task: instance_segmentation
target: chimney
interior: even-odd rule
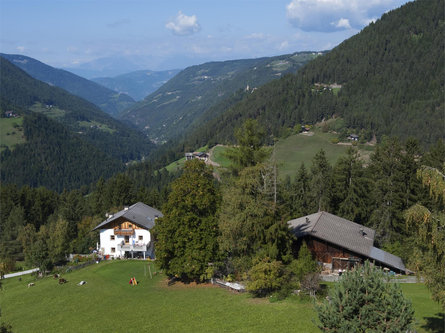
[[[310,222],[309,218],[307,217],[306,216],[305,223],[307,224],[311,223]]]
[[[363,236],[364,238],[365,234],[363,227],[360,227],[360,232],[361,236]]]

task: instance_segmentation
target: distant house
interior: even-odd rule
[[[188,152],[190,153],[185,153],[186,160],[199,159],[207,163],[209,156],[207,153],[203,152],[194,152],[192,153]]]
[[[355,134],[352,134],[348,136],[348,139],[352,141],[357,141],[359,140],[359,136]]]
[[[107,217],[108,218],[92,230],[100,230],[100,240],[99,251],[102,255],[116,258],[119,257],[140,257],[145,259],[147,257],[154,258],[154,249],[150,230],[154,227],[156,219],[163,216],[161,212],[141,202],[135,204]]]
[[[294,251],[299,248],[303,240],[307,243],[308,247],[317,261],[323,263],[324,267],[333,271],[341,269],[347,269],[366,260],[369,260],[377,265],[390,269],[396,272],[406,273],[407,271],[401,258],[377,248],[373,246],[375,234],[375,230],[323,211],[289,221],[288,226],[291,232],[297,237],[297,241],[294,245]]]
[[[16,118],[19,116],[13,111],[6,111],[5,113],[4,111],[4,116],[7,118]]]

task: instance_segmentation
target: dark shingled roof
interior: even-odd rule
[[[155,217],[163,217],[163,215],[160,211],[145,204],[141,202],[137,202],[139,203],[134,204],[127,209],[122,210],[111,216],[106,220],[101,223],[92,230],[103,229],[108,224],[112,222],[121,217],[123,217],[127,220],[132,222],[146,229],[151,229],[155,224]]]
[[[320,212],[288,221],[288,225],[291,231],[298,237],[309,235],[319,239],[327,241],[361,255],[380,262],[385,265],[396,269],[402,271],[406,270],[401,258],[386,252],[373,246],[375,234],[374,230],[348,220],[326,212]]]

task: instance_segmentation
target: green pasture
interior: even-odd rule
[[[319,332],[315,323],[316,315],[311,301],[294,296],[282,301],[272,303],[265,299],[254,299],[248,294],[240,294],[210,285],[167,285],[165,276],[157,272],[154,265],[146,261],[105,261],[61,276],[69,281],[61,286],[52,276],[37,280],[31,276],[23,276],[21,281],[17,278],[3,280],[3,289],[0,293],[1,320],[11,324],[14,332],[200,332]],[[430,298],[429,293],[422,284],[402,285],[406,297],[411,298],[416,310],[416,329],[420,332],[427,332],[434,328],[440,318],[439,312],[440,308]],[[134,276],[139,281],[137,286],[129,285],[129,279]],[[36,286],[28,288],[28,282],[34,282]],[[76,284],[83,280],[88,283],[82,286]]]
[[[165,169],[169,172],[174,172],[176,171],[183,166],[186,160],[185,156],[180,159],[173,162],[166,166]],[[196,152],[205,152],[208,150],[208,146],[203,146],[196,150]]]
[[[0,150],[3,150],[6,146],[11,150],[17,144],[24,143],[25,141],[22,124],[23,124],[23,116],[18,118],[0,118]]]
[[[66,115],[66,111],[54,106],[50,107],[46,107],[46,106],[39,102],[37,102],[29,108],[32,112],[42,113],[46,116],[52,119],[56,119],[62,118]]]
[[[324,133],[317,129],[315,131],[308,134],[298,134],[290,136],[277,142],[275,148],[275,157],[278,165],[280,177],[283,178],[288,175],[292,178],[294,178],[302,162],[309,169],[312,164],[312,160],[317,152],[323,149],[329,162],[333,165],[337,161],[339,157],[345,154],[350,145],[332,144],[332,139],[336,138],[336,135],[331,133]],[[373,148],[369,146],[362,145],[358,145],[359,151],[361,156],[365,161],[368,160]]]
[[[217,163],[222,167],[227,168],[231,165],[231,161],[225,156],[225,152],[227,151],[228,147],[226,146],[222,146],[218,145],[213,148],[212,158],[211,158],[213,162]]]

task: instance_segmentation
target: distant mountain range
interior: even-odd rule
[[[277,79],[288,73],[294,73],[306,63],[323,53],[302,52],[292,54],[265,58],[212,62],[186,68],[153,93],[148,96],[142,101],[134,105],[120,114],[119,118],[134,125],[143,130],[153,140],[158,143],[177,137],[188,130],[195,123],[206,110],[242,91],[252,92],[260,86],[272,80]]]
[[[23,131],[26,142],[15,146],[13,150],[7,149],[1,152],[1,181],[5,183],[14,183],[20,185],[43,186],[61,191],[65,188],[76,188],[94,181],[102,176],[107,177],[124,168],[124,163],[141,159],[148,155],[154,147],[144,135],[137,131],[128,127],[105,113],[93,104],[69,93],[62,89],[37,80],[33,78],[4,58],[0,57],[1,84],[0,89],[0,108],[3,116],[4,112],[11,110],[23,117]]]
[[[1,54],[0,55],[15,65],[23,70],[31,76],[36,79],[64,89],[72,94],[83,98],[91,102],[109,114],[115,116],[120,112],[134,104],[135,102],[128,94],[120,93],[67,71],[61,69],[57,69],[43,63],[35,59],[21,55]]]
[[[445,138],[445,52],[444,0],[412,1],[398,9],[389,12],[326,54],[313,60],[297,73],[266,84],[218,116],[203,123],[193,132],[187,133],[186,137],[177,147],[201,146],[205,144],[233,142],[233,131],[248,118],[255,118],[275,138],[283,136],[304,124],[313,124],[333,117],[342,119],[342,131],[353,131],[370,138],[375,135],[379,141],[384,136],[393,136],[405,140],[414,137],[422,146],[429,146]],[[176,94],[172,90],[172,96],[181,96],[181,91]],[[139,103],[129,110],[138,110]]]
[[[142,70],[120,75],[119,76],[111,77],[93,78],[91,80],[114,91],[127,94],[137,101],[140,101],[159,88],[178,73],[179,73],[180,69],[173,69],[175,70],[160,71]]]

